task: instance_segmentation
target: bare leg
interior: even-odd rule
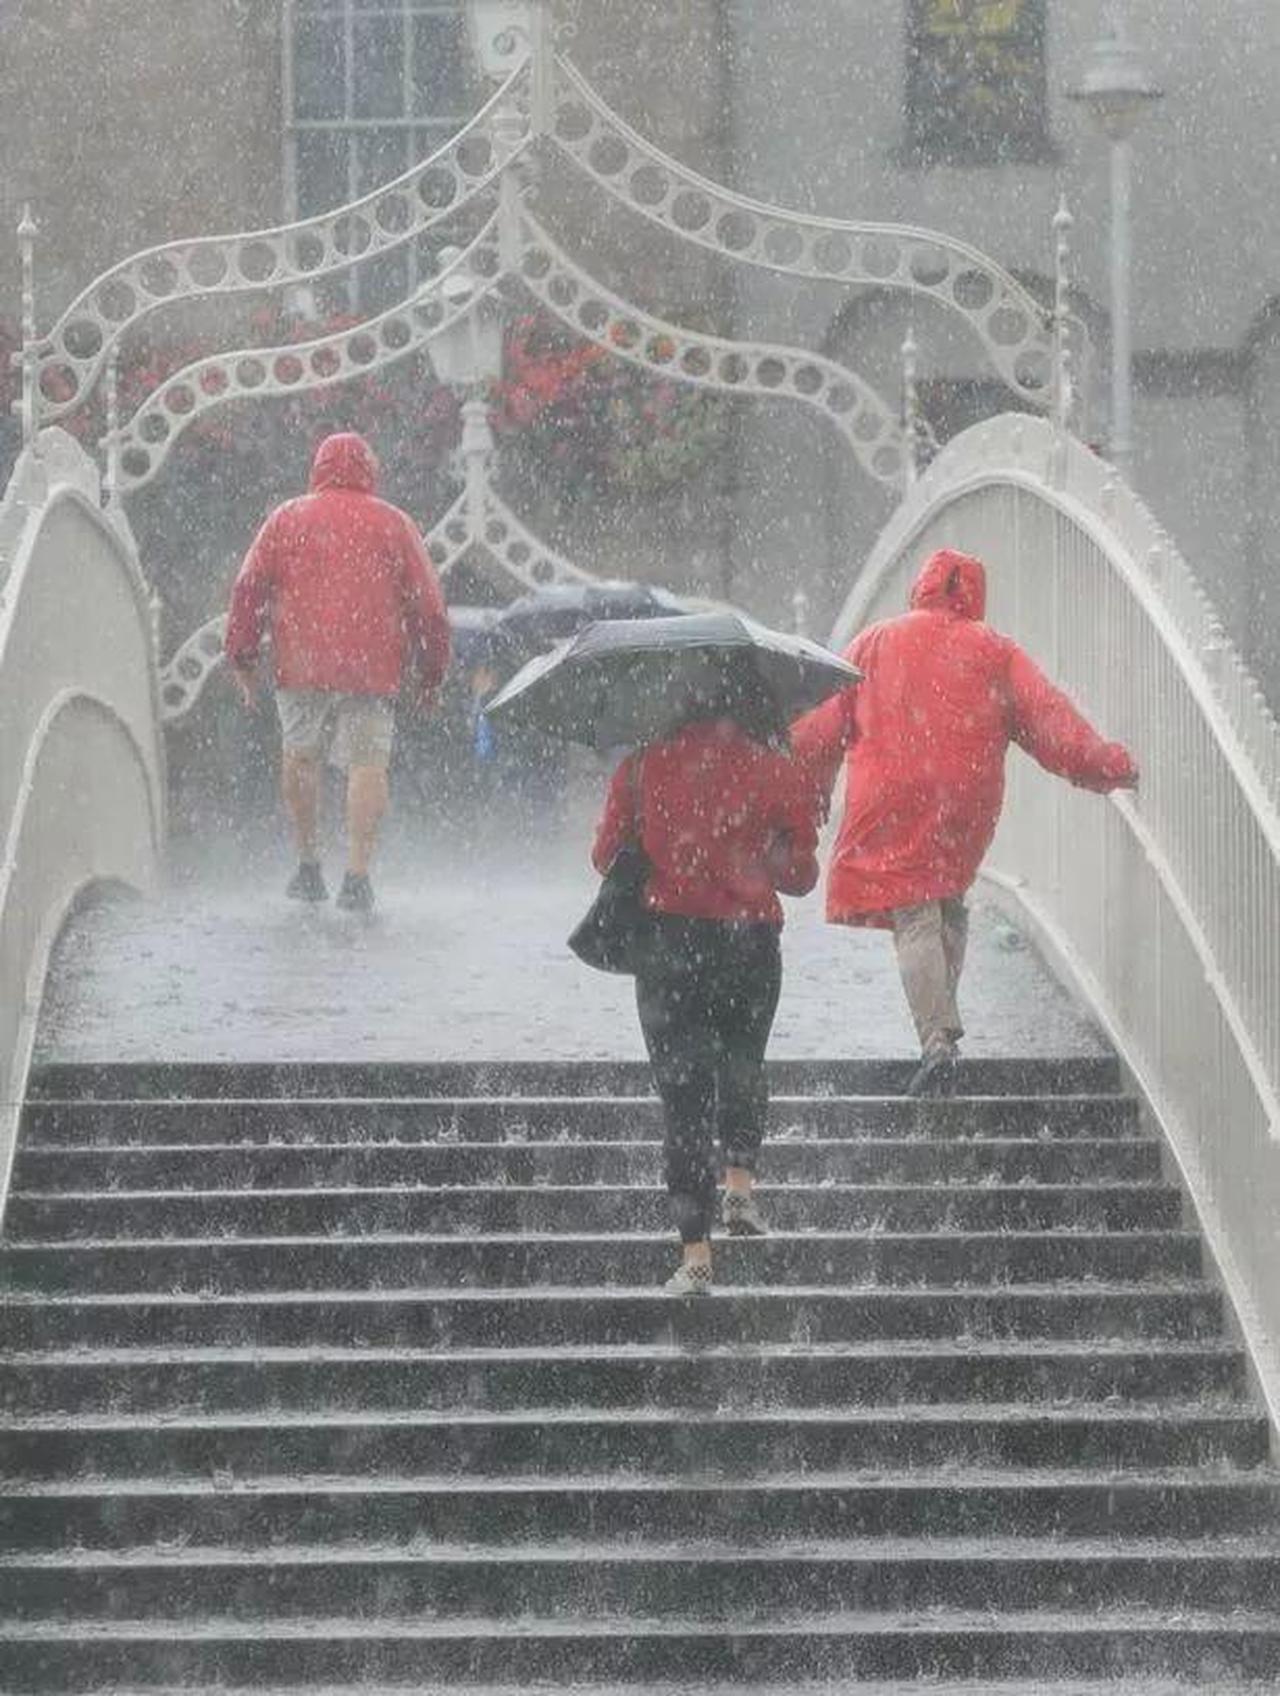
[[[351,873],[362,876],[368,873],[380,823],[387,809],[389,792],[387,771],[384,766],[351,766],[348,775],[347,800],[347,819],[349,846],[349,869]]]
[[[282,794],[293,827],[299,860],[305,862],[315,862],[317,858],[317,824],[320,766],[320,759],[315,753],[285,750],[282,763]]]
[[[750,1194],[754,1184],[754,1173],[746,1168],[728,1166],[725,1170],[725,1187],[732,1192]]]

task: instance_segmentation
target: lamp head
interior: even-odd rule
[[[534,12],[539,0],[468,0],[466,12],[472,50],[482,75],[497,81],[506,79],[530,50],[533,39]]]
[[[1102,132],[1111,141],[1124,141],[1132,132],[1142,112],[1162,97],[1163,91],[1153,83],[1142,64],[1136,47],[1128,37],[1118,10],[1112,7],[1102,36],[1094,45],[1080,86],[1067,91],[1069,98],[1085,106]]]

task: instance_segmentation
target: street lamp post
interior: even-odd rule
[[[1162,96],[1162,91],[1151,82],[1127,33],[1119,5],[1109,6],[1104,32],[1094,46],[1080,87],[1068,90],[1068,97],[1083,104],[1110,145],[1110,299],[1112,342],[1112,379],[1110,456],[1118,469],[1128,475],[1133,450],[1132,395],[1131,242],[1131,138],[1141,113]]]
[[[483,517],[483,494],[494,443],[489,418],[487,386],[501,371],[503,331],[500,309],[489,298],[478,298],[480,285],[467,266],[457,264],[461,251],[447,247],[438,255],[443,267],[453,267],[443,279],[440,292],[453,312],[471,305],[433,342],[432,357],[438,379],[463,392],[461,456],[463,464],[469,517],[474,535],[480,534]]]

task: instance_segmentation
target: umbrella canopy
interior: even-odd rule
[[[607,581],[592,583],[570,583],[551,585],[521,596],[504,609],[497,622],[497,629],[527,656],[573,636],[595,621],[622,619],[643,619],[680,615],[686,610],[679,598],[665,590],[648,585],[622,581]]]
[[[596,623],[552,652],[531,660],[491,702],[486,711],[499,723],[531,728],[602,750],[657,741],[693,718],[728,715],[761,738],[783,731],[793,718],[861,678],[857,670],[812,640],[775,631],[735,612],[714,612],[676,617]]]

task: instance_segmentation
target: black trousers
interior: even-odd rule
[[[665,1178],[682,1242],[701,1241],[711,1236],[718,1179],[717,1144],[725,1164],[755,1170],[763,1133],[768,1100],[764,1058],[781,988],[780,932],[770,924],[725,922],[655,914],[641,948],[636,980],[637,1008],[665,1118]]]

